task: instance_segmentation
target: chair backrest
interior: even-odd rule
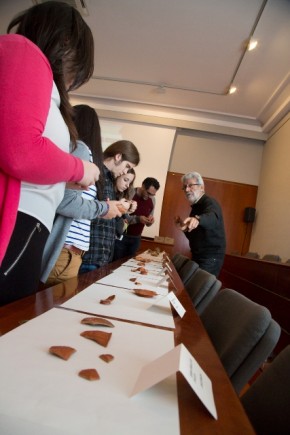
[[[178,272],[181,279],[185,287],[188,281],[195,273],[199,267],[199,265],[195,262],[191,260],[185,262]]]
[[[178,273],[180,269],[186,262],[190,261],[190,258],[183,255],[184,254],[176,253],[172,258],[171,260],[174,266]]]
[[[289,374],[290,360],[290,344],[282,350],[274,360],[249,388],[241,398],[241,401],[252,425],[258,435],[273,434],[285,435],[290,433],[290,378]]]
[[[262,257],[262,260],[276,262],[281,262],[281,259],[279,255],[271,254],[267,254]]]
[[[260,257],[258,253],[256,252],[252,252],[250,251],[246,253],[245,252],[244,257],[251,258],[259,259]]]
[[[244,386],[248,382],[261,366],[271,353],[278,341],[281,331],[280,326],[271,318],[271,314],[268,309],[254,302],[232,289],[222,289],[215,297],[204,310],[200,317],[235,389],[239,393]]]
[[[198,268],[194,274],[186,281],[185,287],[198,313],[200,315],[211,300],[212,300],[217,293],[221,287],[222,283],[216,277],[216,276],[200,268]]]

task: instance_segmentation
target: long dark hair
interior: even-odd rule
[[[127,140],[121,140],[116,142],[115,142],[105,149],[104,154],[104,159],[111,158],[112,158],[118,154],[122,154],[122,160],[125,160],[133,164],[138,165],[140,161],[140,156],[138,150],[135,145],[131,142]]]
[[[69,102],[68,91],[76,89],[89,80],[93,73],[94,65],[94,43],[92,33],[90,29],[76,9],[65,3],[52,1],[48,1],[30,8],[16,16],[10,23],[7,29],[8,34],[16,25],[16,33],[24,36],[30,40],[40,48],[49,61],[52,69],[54,81],[60,94],[61,103],[60,110],[69,130],[72,142],[75,143],[77,136],[76,129],[72,120],[72,108]],[[72,82],[68,89],[66,89],[65,78],[65,73],[72,78]]]
[[[81,104],[73,106],[73,118],[78,134],[78,138],[84,142],[90,149],[92,153],[93,162],[99,167],[100,171],[100,175],[99,179],[96,183],[97,189],[97,196],[100,200],[103,196],[104,181],[103,164],[103,156],[101,136],[101,130],[98,116],[96,112],[93,108],[87,105]]]

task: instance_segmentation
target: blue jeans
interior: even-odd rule
[[[99,268],[97,265],[91,264],[82,264],[79,270],[79,274],[81,274],[92,271],[93,270],[95,270]]]
[[[115,240],[114,252],[113,261],[129,256],[134,256],[138,250],[140,246],[141,242],[141,236],[134,236],[124,235],[122,240]]]

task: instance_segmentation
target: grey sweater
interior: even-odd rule
[[[106,201],[90,200],[82,198],[82,190],[65,189],[64,197],[57,209],[52,229],[45,246],[42,261],[42,267],[40,281],[45,283],[59,256],[63,246],[71,224],[74,219],[86,219],[91,220],[99,216],[105,212],[107,208]],[[82,141],[77,141],[77,148],[72,154],[84,160],[90,160],[90,155],[88,147]]]

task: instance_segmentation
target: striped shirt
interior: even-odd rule
[[[84,251],[88,251],[90,244],[90,239],[91,221],[86,219],[80,219],[78,220],[73,220],[72,222],[66,238],[65,243],[66,244],[72,245]],[[91,185],[87,191],[82,191],[82,197],[87,200],[92,200],[96,199],[97,195],[97,190],[95,185]],[[90,160],[92,163],[92,154],[90,150]]]

